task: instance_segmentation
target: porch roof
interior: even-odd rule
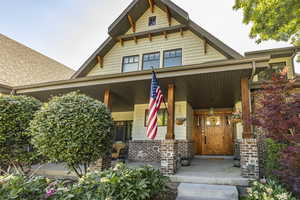
[[[253,61],[257,70],[268,66],[269,57],[261,57],[259,58],[220,61],[216,62],[212,62],[195,65],[158,69],[157,74],[164,94],[168,84],[172,83],[176,85],[175,101],[187,101],[191,103],[194,108],[221,107],[233,106],[235,100],[240,97],[240,78],[246,76],[250,77],[253,72]],[[16,94],[25,94],[34,96],[44,101],[46,101],[50,96],[78,90],[94,98],[101,100],[103,99],[103,94],[105,89],[110,89],[112,96],[112,111],[124,111],[133,110],[133,104],[147,104],[149,100],[149,91],[151,76],[151,71],[142,71],[101,76],[86,77],[82,78],[18,87],[14,88]]]

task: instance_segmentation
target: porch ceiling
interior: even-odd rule
[[[221,72],[209,73],[193,75],[173,77],[159,79],[161,87],[166,98],[167,92],[168,84],[175,84],[175,101],[188,101],[192,106],[192,107],[197,109],[213,107],[217,108],[232,107],[234,104],[235,100],[239,99],[240,95],[240,78],[251,74],[251,69],[247,69],[245,70],[241,70]],[[133,110],[134,104],[147,104],[149,101],[149,94],[151,81],[149,80],[129,81],[131,82],[99,85],[86,86],[70,88],[66,89],[41,91],[37,92],[27,93],[27,95],[31,95],[43,101],[47,101],[52,96],[64,94],[73,91],[79,91],[92,97],[99,100],[103,100],[103,95],[106,88],[110,89],[112,96],[112,111],[116,112]]]

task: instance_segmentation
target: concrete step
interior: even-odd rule
[[[233,160],[234,158],[234,156],[225,156],[211,155],[195,155],[194,158],[203,159],[213,159],[211,160],[215,159],[218,160],[218,159],[222,160],[220,159],[227,160]]]
[[[238,200],[238,191],[236,187],[235,186],[217,185],[197,184],[185,183],[181,183],[178,188],[178,195],[176,200]]]

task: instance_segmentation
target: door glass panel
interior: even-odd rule
[[[221,117],[219,116],[209,116],[208,118],[207,116],[206,125],[207,126],[220,126],[221,124]]]

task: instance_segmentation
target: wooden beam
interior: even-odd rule
[[[104,92],[104,97],[103,102],[107,107],[110,111],[111,109],[111,98],[110,89],[105,89]]]
[[[130,24],[132,28],[133,33],[137,32],[136,31],[136,25],[131,15],[128,15],[128,19]]]
[[[154,13],[154,11],[155,5],[154,7],[155,3],[154,0],[148,0],[149,6],[151,10],[152,13]]]
[[[166,6],[166,9],[168,21],[169,26],[171,26],[172,20],[171,12],[170,11],[169,7]]]
[[[175,124],[175,88],[174,84],[169,84],[168,87],[168,122],[167,129],[166,140],[176,139],[175,138],[174,128]]]
[[[152,42],[152,34],[150,33],[149,32],[148,37],[150,42]]]
[[[204,50],[204,54],[207,54],[207,42],[204,38],[203,46]]]
[[[124,42],[122,38],[119,38],[119,43],[120,41],[121,46],[124,46]]]
[[[167,39],[168,37],[167,31],[162,32],[164,33],[164,38]]]
[[[250,96],[249,81],[248,77],[245,77],[241,79],[241,89],[242,107],[242,111],[243,129],[243,138],[251,138],[253,137],[251,132],[250,117]]]
[[[103,59],[104,61],[103,57],[99,56],[97,56],[97,61],[101,68],[103,68]]]
[[[183,28],[180,28],[180,33],[183,38],[184,34]]]
[[[135,44],[139,43],[138,42],[137,37],[134,37]]]

